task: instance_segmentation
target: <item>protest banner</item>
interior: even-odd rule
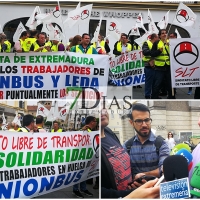
[[[94,177],[99,176],[99,135],[98,131],[89,132],[85,131],[78,131],[72,132],[55,133],[52,135],[48,133],[37,133],[29,134],[21,132],[0,132],[0,198],[7,198],[11,199],[16,198],[30,198],[52,192],[75,184]]]
[[[199,55],[200,47],[200,43],[199,39],[195,38],[181,38],[179,39],[171,39],[170,42],[170,59],[171,71],[172,87],[178,88],[181,87],[199,87],[200,85],[200,76],[199,78],[200,70],[200,60]]]
[[[62,99],[70,96],[66,94],[66,87],[84,87],[95,88],[101,95],[106,95],[106,89],[108,77],[109,61],[107,55],[91,55],[68,52],[58,52],[52,53],[19,53],[15,55],[14,53],[6,54],[2,53],[0,57],[0,99]]]
[[[117,86],[132,86],[144,84],[145,80],[144,67],[144,63],[142,59],[143,55],[141,50],[135,50],[112,59],[110,62],[110,69],[113,74],[111,78],[116,82]]]

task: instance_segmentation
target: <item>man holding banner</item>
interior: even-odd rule
[[[162,81],[165,77],[166,81],[166,86],[168,93],[168,99],[175,99],[175,97],[172,93],[171,75],[170,66],[169,46],[169,42],[167,39],[167,34],[166,29],[160,29],[158,35],[160,39],[160,40],[156,42],[154,42],[151,53],[152,58],[153,57],[155,57],[155,73],[152,90],[152,99],[159,99],[159,92],[162,86]]]

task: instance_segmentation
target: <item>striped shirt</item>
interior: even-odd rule
[[[169,152],[169,148],[166,142],[163,139],[162,145],[159,150],[159,155],[157,154],[155,145],[154,144],[156,137],[151,131],[150,136],[142,145],[137,135],[133,138],[133,143],[130,150],[131,168],[133,177],[137,174],[139,173],[151,171],[157,169],[158,167],[160,172],[161,172],[161,168],[163,164],[164,159],[169,156],[170,150]],[[126,145],[125,145],[127,141],[123,144],[124,149],[127,150]]]

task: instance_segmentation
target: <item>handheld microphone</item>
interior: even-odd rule
[[[163,163],[163,170],[164,176],[166,181],[171,181],[176,179],[180,179],[188,177],[188,163],[185,157],[184,157],[180,155],[173,155],[166,158]]]
[[[182,149],[178,151],[178,153],[177,151],[175,155],[180,155],[186,158],[186,159],[188,163],[188,166],[190,164],[193,158],[192,154],[187,150],[186,149]]]
[[[189,145],[182,143],[179,144],[173,147],[173,149],[171,151],[170,155],[175,155],[179,150],[184,149],[189,150],[187,151],[191,152],[191,150],[189,146]]]
[[[190,194],[196,196],[196,197],[200,197],[200,163],[199,163],[194,167],[192,175],[190,182],[190,184],[193,189],[191,191],[190,189]]]

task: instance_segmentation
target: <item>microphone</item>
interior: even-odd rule
[[[181,144],[177,144],[176,147],[175,145],[171,151],[170,155],[175,155],[179,150],[184,149],[189,150],[187,151],[191,152],[191,150],[189,146],[189,145],[183,143],[179,143]]]
[[[188,163],[188,166],[190,164],[193,158],[192,154],[187,150],[186,149],[182,149],[178,151],[175,155],[180,155],[186,158],[186,159]]]
[[[163,163],[163,170],[164,176],[166,181],[171,181],[176,179],[180,179],[188,177],[188,163],[185,157],[184,157],[180,155],[173,155],[166,158]]]
[[[200,163],[199,163],[194,167],[192,175],[190,182],[190,184],[193,189],[191,191],[190,189],[190,194],[197,197],[200,197]]]

